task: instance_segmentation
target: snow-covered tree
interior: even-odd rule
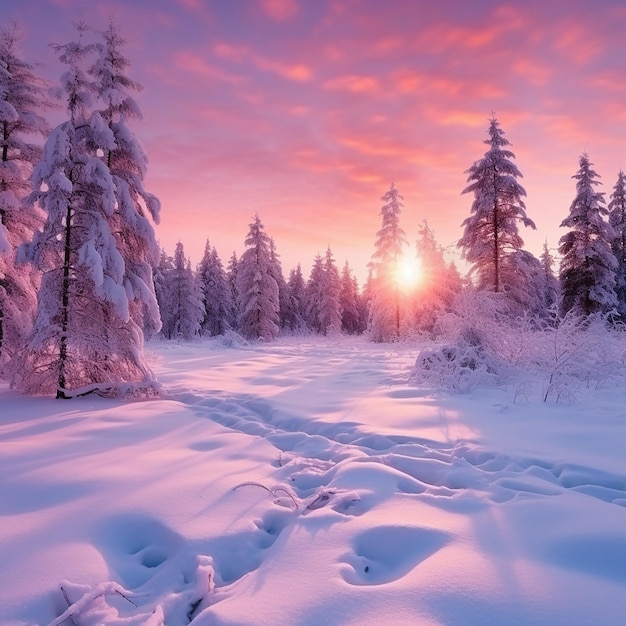
[[[414,328],[419,331],[432,332],[440,315],[449,311],[457,294],[462,287],[462,281],[455,266],[446,262],[443,249],[438,243],[433,232],[425,220],[418,229],[418,238],[416,242],[416,252],[419,269],[419,278],[410,306],[412,313],[411,317]]]
[[[540,259],[543,279],[540,294],[540,299],[543,312],[542,319],[548,319],[553,318],[556,312],[556,308],[559,301],[559,283],[554,271],[555,261],[546,241],[543,246],[542,253]]]
[[[301,331],[305,330],[307,326],[306,319],[306,284],[302,272],[301,265],[299,264],[290,271],[287,283],[287,302],[284,320],[284,327],[292,331]]]
[[[162,335],[167,339],[175,339],[190,340],[198,336],[200,332],[200,324],[204,315],[204,309],[201,292],[191,267],[190,262],[185,256],[183,244],[179,242],[176,246],[173,258],[162,255],[158,270],[163,275],[163,279],[159,278],[157,282],[162,322]]]
[[[600,184],[599,175],[593,170],[587,154],[583,153],[580,158],[580,168],[573,177],[576,181],[576,196],[570,207],[570,213],[559,225],[570,230],[559,240],[559,250],[561,257],[559,277],[561,289],[561,313],[565,316],[570,310],[579,315],[586,316],[596,313],[607,313],[616,308],[618,303],[615,291],[615,275],[618,265],[611,248],[611,243],[614,239],[613,229],[604,218],[608,213],[604,200],[604,193],[595,191],[594,187]]]
[[[620,170],[608,204],[609,216],[609,223],[613,229],[614,233],[612,241],[612,250],[617,262],[615,290],[617,298],[617,309],[622,321],[626,321],[626,175]]]
[[[382,218],[382,225],[377,234],[372,262],[373,277],[372,282],[372,298],[370,308],[370,329],[372,340],[378,342],[398,340],[400,334],[401,322],[401,308],[399,287],[397,279],[398,264],[403,255],[403,249],[407,242],[406,235],[400,226],[399,218],[403,204],[403,199],[393,182],[389,190],[380,198],[384,203],[380,211]]]
[[[360,334],[365,331],[366,322],[363,318],[361,299],[358,288],[358,283],[355,276],[353,276],[349,263],[346,261],[341,273],[340,282],[340,293],[339,300],[341,312],[341,327],[344,332],[348,334]]]
[[[518,223],[534,229],[536,225],[526,216],[526,208],[522,199],[527,194],[517,179],[523,177],[513,161],[515,154],[505,147],[510,145],[494,116],[490,121],[487,143],[489,149],[480,160],[476,162],[467,170],[469,184],[462,193],[472,193],[474,197],[470,216],[463,221],[464,232],[457,245],[463,250],[463,255],[472,265],[472,272],[476,275],[478,288],[496,292],[507,291],[518,277],[513,273],[507,271],[506,256],[522,249],[523,241],[518,232]]]
[[[306,284],[306,321],[310,329],[317,333],[321,334],[323,330],[321,318],[321,311],[322,293],[324,282],[324,264],[321,255],[317,254],[314,259],[308,281]]]
[[[233,305],[231,288],[228,282],[227,276],[215,247],[211,247],[207,239],[204,253],[197,270],[197,277],[204,307],[204,316],[201,322],[201,333],[210,336],[222,335],[228,329],[233,327]]]
[[[45,144],[42,159],[34,168],[32,202],[37,202],[47,215],[42,230],[36,232],[32,240],[20,248],[20,255],[43,273],[38,299],[37,315],[33,332],[25,349],[14,358],[13,385],[26,392],[53,393],[62,398],[71,397],[79,388],[124,383],[150,382],[154,379],[143,358],[141,331],[130,315],[130,299],[125,284],[125,263],[112,230],[112,218],[117,208],[116,186],[112,175],[101,155],[115,149],[115,135],[93,105],[98,89],[83,69],[84,58],[93,48],[83,45],[82,38],[77,42],[55,47],[60,59],[68,68],[61,78],[69,118],[54,129]]]
[[[341,331],[341,325],[342,321],[340,300],[341,284],[339,273],[330,247],[328,247],[323,261],[322,286],[320,295],[319,318],[321,332],[325,335],[336,334]]]
[[[280,256],[277,252],[274,239],[270,237],[270,274],[275,280],[278,288],[279,300],[279,327],[283,328],[286,324],[287,308],[289,306],[288,299],[287,284],[283,274],[282,267],[280,260]]]
[[[44,136],[48,131],[47,123],[41,114],[49,105],[46,94],[46,85],[36,74],[35,67],[23,59],[18,48],[21,37],[18,27],[16,23],[8,28],[0,28],[0,282],[0,367],[24,345],[32,327],[36,306],[36,290],[38,279],[31,266],[17,265],[15,261],[17,248],[32,238],[33,233],[41,225],[42,217],[32,205],[24,204],[23,200],[31,190],[30,179],[33,167],[41,157],[41,148],[28,140],[34,136]]]
[[[256,215],[249,228],[249,232],[245,240],[246,249],[242,255],[238,264],[237,279],[237,290],[239,301],[239,330],[244,337],[251,339],[271,340],[276,337],[279,331],[279,294],[277,282],[272,274],[272,265],[271,242],[258,215]]]
[[[117,247],[124,260],[124,271],[123,284],[129,299],[131,317],[138,325],[158,329],[160,325],[159,313],[155,293],[152,270],[158,260],[159,250],[151,220],[159,223],[160,201],[145,189],[143,180],[147,172],[148,158],[130,127],[132,121],[142,119],[142,110],[132,94],[141,90],[142,86],[126,75],[130,62],[123,52],[125,41],[112,20],[107,29],[100,33],[101,41],[94,46],[98,58],[88,71],[95,81],[96,90],[103,107],[99,112],[112,134],[114,141],[111,147],[103,150],[102,159],[110,171],[115,189],[116,209],[108,219]]]
[[[227,282],[230,288],[232,307],[231,326],[234,330],[238,328],[238,323],[239,313],[238,308],[239,298],[237,288],[237,277],[239,265],[239,261],[234,250],[227,265],[226,272]]]

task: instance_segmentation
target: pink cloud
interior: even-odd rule
[[[288,64],[263,57],[256,56],[252,58],[254,62],[260,69],[274,73],[284,78],[298,82],[306,82],[311,80],[313,76],[312,70],[306,65],[297,63],[293,64]]]
[[[552,76],[552,72],[547,64],[534,61],[532,59],[525,57],[514,62],[512,66],[514,72],[526,80],[531,84],[537,86],[542,86],[547,84],[550,80]]]
[[[371,93],[380,91],[380,84],[377,77],[369,75],[344,75],[324,82],[325,89],[346,91],[358,93],[365,92]]]
[[[271,18],[277,21],[286,21],[294,17],[298,13],[299,9],[298,3],[294,0],[260,0],[260,5],[264,13]]]
[[[593,33],[588,24],[580,22],[569,21],[560,27],[561,31],[554,44],[555,49],[565,56],[568,59],[578,65],[585,65],[602,53],[603,48],[600,36]]]
[[[239,63],[243,62],[249,55],[249,50],[243,46],[234,45],[223,42],[218,42],[213,47],[213,51],[215,55],[223,59]]]
[[[228,83],[238,83],[242,81],[242,77],[229,73],[225,72],[209,64],[202,54],[190,51],[183,50],[174,54],[174,64],[180,69],[200,77],[208,78]]]

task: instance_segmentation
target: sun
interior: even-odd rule
[[[397,262],[395,279],[398,287],[403,290],[410,291],[416,287],[420,280],[420,266],[419,262],[416,258],[404,257]]]

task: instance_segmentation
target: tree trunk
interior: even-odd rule
[[[59,366],[58,387],[56,397],[58,399],[68,399],[68,397],[64,392],[67,383],[66,376],[66,366],[68,357],[67,348],[67,339],[69,314],[68,310],[69,306],[70,273],[71,251],[71,224],[72,212],[71,203],[68,203],[66,215],[64,246],[63,279],[62,284],[61,307],[61,329],[59,359]]]
[[[500,289],[499,244],[498,208],[497,168],[494,166],[493,178],[494,192],[493,221],[494,243],[493,257],[494,267],[494,292],[498,293]]]

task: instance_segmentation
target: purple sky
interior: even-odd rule
[[[537,231],[522,230],[527,249],[539,255],[545,238],[553,249],[564,231],[558,228],[574,196],[578,158],[585,149],[601,176],[608,196],[626,160],[626,4],[621,0],[559,0],[519,2],[448,0],[436,3],[419,0],[116,0],[2,0],[3,18],[16,18],[27,32],[21,48],[26,59],[43,63],[42,73],[56,82],[63,69],[48,46],[75,38],[70,21],[82,16],[94,27],[103,27],[113,14],[127,37],[133,77],[145,86],[139,98],[147,117],[133,127],[151,158],[146,186],[162,200],[162,220],[157,237],[170,253],[179,239],[194,263],[199,261],[207,236],[226,262],[234,249],[240,255],[251,218],[258,211],[281,256],[285,273],[300,260],[307,275],[314,256],[330,245],[340,266],[347,259],[362,279],[380,223],[380,198],[393,180],[406,200],[401,222],[411,242],[417,237],[417,227],[425,218],[452,259],[459,259],[455,246],[473,199],[460,194],[466,183],[465,170],[484,153],[488,119],[494,111],[512,145],[527,193],[527,215],[537,223]]]

